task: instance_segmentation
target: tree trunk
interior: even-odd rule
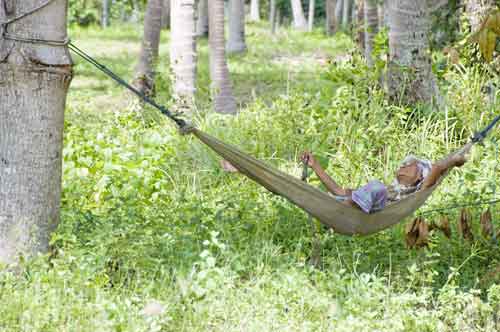
[[[161,29],[162,5],[163,0],[148,0],[144,21],[144,32],[140,54],[139,62],[136,68],[136,73],[134,83],[138,90],[146,94],[150,95],[154,94],[154,85],[155,73],[154,68],[158,57],[158,53]]]
[[[233,93],[226,60],[225,48],[224,25],[224,0],[208,0],[209,14],[209,40],[211,88],[215,107],[215,111],[219,113],[232,114],[236,113],[236,102]]]
[[[479,29],[483,19],[487,13],[495,7],[495,0],[466,0],[466,12],[469,23],[471,27],[471,31],[475,32]]]
[[[365,52],[365,29],[364,6],[364,1],[366,0],[357,0],[355,4],[356,4],[356,11],[355,9],[356,17],[355,21],[356,27],[356,39],[358,46],[359,50],[363,53]]]
[[[196,27],[196,35],[199,37],[207,37],[209,32],[209,28],[208,7],[208,0],[199,0],[198,5],[198,13]]]
[[[307,23],[304,14],[302,6],[301,0],[291,0],[292,11],[293,15],[293,24],[295,28],[301,30],[305,31],[307,28]]]
[[[131,16],[129,17],[130,22],[135,23],[139,21],[140,13],[141,10],[139,1],[137,0],[132,0],[133,7]]]
[[[344,0],[337,0],[336,6],[335,9],[335,19],[337,26],[337,31],[340,27],[342,30],[343,26],[343,19],[342,21],[343,16],[343,12]]]
[[[378,11],[377,4],[376,0],[364,0],[364,20],[365,34],[364,38],[365,44],[365,55],[368,66],[371,67],[373,66],[372,51],[373,53],[373,40],[378,31]]]
[[[336,32],[337,28],[337,23],[336,19],[335,10],[337,4],[337,0],[327,0],[325,1],[326,23],[326,29],[327,35],[332,35]]]
[[[309,4],[308,21],[308,30],[310,33],[313,29],[314,25],[315,5],[315,0],[309,0]]]
[[[276,9],[276,0],[270,0],[270,14],[269,19],[271,27],[271,33],[274,34],[275,34],[276,30],[276,23],[277,16]]]
[[[194,105],[196,86],[196,33],[195,10],[195,0],[171,0],[171,32],[170,55],[170,63],[172,72],[173,92],[173,96],[176,101],[176,108],[183,110],[190,110]]]
[[[252,22],[256,22],[260,21],[260,15],[259,0],[251,0],[250,3],[250,21]]]
[[[58,224],[60,216],[60,207],[64,113],[67,91],[72,77],[71,58],[65,46],[56,46],[39,43],[26,43],[4,39],[0,34],[0,263],[16,263],[20,255],[29,257],[48,250],[50,234]],[[8,25],[6,29],[9,35],[18,37],[62,41],[67,38],[66,27],[66,18],[67,0],[55,0],[43,8]],[[3,2],[0,8],[0,21],[19,16],[38,6],[42,2],[35,0]]]
[[[350,27],[351,19],[352,15],[351,11],[352,9],[351,5],[352,0],[343,0],[344,4],[343,2],[342,22],[342,26],[343,30],[348,30]]]
[[[407,104],[413,104],[418,102],[431,103],[438,94],[436,80],[431,68],[431,59],[429,55],[429,48],[428,37],[430,25],[429,11],[425,1],[403,0],[389,0],[389,14],[388,18],[389,28],[389,59],[388,84],[389,94],[392,98]]]
[[[246,51],[247,47],[245,41],[245,19],[244,0],[229,0],[229,15],[228,19],[229,23],[229,35],[227,45],[227,49],[228,53],[240,53]]]
[[[109,20],[110,4],[110,0],[102,0],[102,9],[101,26],[104,28],[108,27],[110,24]]]
[[[387,17],[385,8],[387,6],[385,2],[384,3],[380,3],[377,5],[378,9],[378,26],[379,30],[380,30],[387,26]]]
[[[162,5],[161,16],[161,28],[164,29],[169,29],[170,27],[170,0],[161,0],[163,1]]]

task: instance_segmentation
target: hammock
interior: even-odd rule
[[[414,213],[428,198],[441,182],[447,174],[442,175],[438,181],[431,187],[418,191],[398,201],[390,203],[383,209],[377,212],[368,214],[355,207],[343,204],[327,193],[320,190],[257,159],[242,152],[237,148],[221,141],[197,129],[188,130],[220,156],[227,160],[240,172],[272,192],[287,199],[317,219],[326,226],[332,228],[335,232],[346,235],[369,235],[393,226]],[[472,147],[472,142],[467,144],[461,149],[449,156],[466,153]]]
[[[416,192],[398,201],[389,204],[382,210],[368,215],[355,207],[342,204],[329,194],[309,185],[302,181],[262,162],[242,152],[238,149],[186,124],[184,120],[143,93],[139,91],[109,69],[69,41],[68,47],[74,52],[103,72],[119,84],[128,89],[142,100],[157,109],[163,114],[175,122],[178,127],[185,133],[192,133],[215,152],[227,160],[240,172],[275,194],[283,196],[318,220],[338,233],[346,235],[369,235],[393,226],[412,214],[423,205],[432,193],[439,185],[447,174],[443,174],[433,186]],[[471,141],[459,150],[449,156],[466,153],[474,144],[482,141],[500,119],[500,115],[495,117],[489,125],[473,137]]]

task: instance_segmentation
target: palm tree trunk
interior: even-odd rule
[[[277,15],[276,11],[277,7],[276,4],[276,0],[270,0],[270,12],[269,19],[271,27],[271,33],[274,34],[275,34],[276,30],[276,23]]]
[[[308,30],[310,33],[313,29],[314,25],[315,5],[315,0],[309,0],[309,4],[308,21]]]
[[[250,21],[252,22],[256,22],[260,21],[260,15],[259,0],[251,0],[250,3]]]
[[[373,53],[373,40],[378,31],[378,11],[377,4],[376,0],[364,0],[364,18],[365,34],[364,38],[365,44],[365,56],[368,66],[371,67],[373,66],[372,51]]]
[[[246,51],[247,47],[245,41],[245,21],[244,0],[229,0],[229,15],[228,19],[229,23],[229,35],[227,43],[227,49],[228,53],[240,53]]]
[[[347,30],[350,28],[351,18],[351,8],[352,10],[351,4],[352,0],[343,0],[343,4],[342,21],[342,26],[343,30]]]
[[[305,31],[307,28],[307,23],[304,14],[302,6],[301,0],[291,0],[292,11],[293,15],[293,24],[295,28],[301,30]]]
[[[335,10],[337,4],[337,0],[327,0],[325,1],[326,23],[326,31],[327,35],[332,35],[336,32],[337,28],[337,23],[336,19]]]
[[[428,37],[430,26],[429,10],[425,1],[403,0],[389,0],[389,14],[388,18],[389,30],[389,59],[388,82],[389,95],[394,99],[410,104],[421,102],[430,104],[438,94],[436,80],[431,68],[431,60],[429,54],[429,46]]]
[[[171,0],[171,32],[170,55],[170,62],[172,74],[173,90],[173,96],[176,102],[176,108],[182,110],[189,110],[194,106],[196,87],[196,62],[197,58],[196,49],[196,33],[195,10],[195,0]]]
[[[387,4],[385,2],[383,3],[379,3],[378,6],[378,26],[379,30],[380,30],[387,26],[387,16],[385,8],[386,8]]]
[[[163,0],[148,0],[144,21],[144,32],[138,66],[137,64],[134,84],[138,90],[146,94],[150,95],[154,94],[154,87],[155,73],[154,68],[158,57],[158,53],[161,29],[162,7]]]
[[[48,250],[50,234],[58,224],[60,217],[60,209],[64,112],[67,92],[72,76],[72,62],[66,46],[53,46],[41,43],[23,43],[5,39],[0,34],[0,212],[0,263],[16,263],[20,256],[29,257]],[[66,27],[67,0],[56,0],[39,10],[8,25],[7,32],[11,35],[20,37],[62,41],[67,38]],[[19,16],[38,6],[41,2],[37,0],[25,0],[14,2],[2,2],[0,9],[0,21]]]
[[[198,5],[198,11],[196,27],[196,35],[199,37],[204,37],[208,36],[209,28],[208,29],[209,24],[208,11],[208,0],[199,0]]]
[[[225,48],[224,25],[224,0],[208,0],[209,14],[209,36],[210,66],[211,88],[215,107],[215,111],[219,113],[232,114],[236,113],[236,102],[233,93],[226,60]]]
[[[163,1],[162,5],[161,18],[161,28],[164,29],[169,29],[170,27],[170,0],[161,0]]]
[[[110,24],[109,20],[110,4],[110,0],[102,0],[102,7],[101,26],[104,28],[108,27]]]
[[[337,0],[337,1],[335,9],[335,20],[337,24],[337,31],[339,28],[343,29],[343,12],[344,0]]]

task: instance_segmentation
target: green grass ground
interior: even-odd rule
[[[324,229],[320,235],[322,263],[318,270],[306,264],[311,252],[311,233],[306,214],[239,175],[225,174],[219,167],[218,158],[193,138],[179,136],[169,122],[148,109],[142,111],[136,101],[88,65],[76,59],[75,75],[68,101],[65,136],[62,222],[53,238],[54,253],[25,264],[21,277],[5,272],[0,272],[0,331],[418,331],[497,331],[500,327],[500,249],[479,234],[479,208],[471,209],[475,239],[472,243],[460,239],[455,222],[460,211],[448,210],[453,232],[451,240],[434,231],[428,249],[408,250],[404,244],[404,224],[369,237],[342,237]],[[210,113],[207,48],[206,41],[200,41],[198,113],[192,117],[201,128],[297,176],[301,170],[296,161],[301,150],[311,149],[342,184],[359,185],[375,177],[389,182],[399,161],[410,152],[435,160],[457,146],[490,119],[500,103],[488,104],[480,88],[487,78],[479,68],[453,67],[442,73],[441,88],[446,106],[441,113],[389,104],[376,86],[376,75],[363,66],[357,55],[349,56],[354,44],[345,36],[326,38],[319,32],[307,34],[284,30],[272,37],[263,24],[248,27],[248,54],[229,57],[229,64],[241,113],[233,118]],[[496,148],[497,133],[472,152],[471,162],[458,171],[454,171],[422,210],[493,197],[498,186]],[[106,30],[72,30],[73,41],[130,80],[140,46],[140,26],[123,26]],[[163,36],[159,63],[158,100],[169,104],[168,36]],[[492,207],[497,229],[499,213]],[[439,220],[440,215],[431,215],[428,220]]]

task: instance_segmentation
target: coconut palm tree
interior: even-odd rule
[[[373,48],[373,41],[374,37],[378,31],[378,9],[376,0],[364,0],[364,18],[365,34],[364,38],[365,46],[365,57],[368,65],[370,68],[373,64],[372,54]]]
[[[154,94],[154,85],[155,73],[154,68],[158,55],[161,27],[162,14],[163,0],[148,0],[146,11],[144,18],[144,32],[138,65],[137,64],[134,85],[142,92],[148,94]]]
[[[209,16],[209,36],[210,68],[211,88],[215,107],[215,111],[219,113],[232,114],[236,113],[236,102],[233,93],[226,60],[224,28],[224,0],[208,0]]]
[[[196,33],[198,37],[204,37],[208,36],[209,29],[208,26],[208,0],[199,0],[198,5],[198,11],[196,27]]]
[[[325,1],[326,23],[326,32],[328,35],[332,35],[336,32],[337,28],[337,23],[335,13],[335,9],[337,4],[337,0],[327,0]]]
[[[309,4],[308,19],[308,30],[310,33],[313,29],[314,25],[315,5],[315,0],[309,0]]]
[[[102,9],[101,22],[101,26],[104,28],[109,26],[109,20],[110,4],[110,0],[102,0]]]
[[[67,37],[67,1],[63,0],[49,2],[44,8],[24,18],[20,14],[40,5],[40,0],[25,0],[17,3],[16,13],[20,18],[8,26],[8,32],[13,35],[49,40],[62,41],[58,47],[37,43],[23,43],[3,39],[0,43],[0,180],[0,263],[7,264],[17,262],[20,256],[27,258],[48,250],[50,234],[59,223],[60,213],[64,114],[67,91],[72,77],[72,62],[64,41]],[[0,10],[0,22],[6,22],[7,9],[3,1]]]
[[[389,50],[388,91],[391,97],[409,104],[420,102],[429,103],[433,101],[438,94],[436,80],[431,68],[431,60],[429,54],[429,45],[428,38],[430,27],[429,9],[426,1],[404,0],[388,0]]]
[[[173,95],[176,102],[176,107],[182,109],[188,109],[193,108],[196,89],[196,62],[197,58],[196,49],[196,33],[195,10],[195,0],[171,0],[171,27],[170,62],[172,74],[173,88]]]
[[[260,15],[259,0],[250,0],[250,21],[252,22],[256,22],[260,21]]]
[[[162,29],[166,29],[170,28],[170,0],[162,0],[163,2],[162,6],[161,21],[161,27]]]
[[[291,4],[293,17],[293,23],[294,27],[300,30],[307,30],[307,22],[305,18],[304,13],[302,6],[301,0],[291,0]]]
[[[244,52],[247,48],[245,41],[245,21],[244,0],[229,0],[229,15],[228,19],[229,23],[229,35],[227,43],[227,49],[228,53],[239,53]]]

